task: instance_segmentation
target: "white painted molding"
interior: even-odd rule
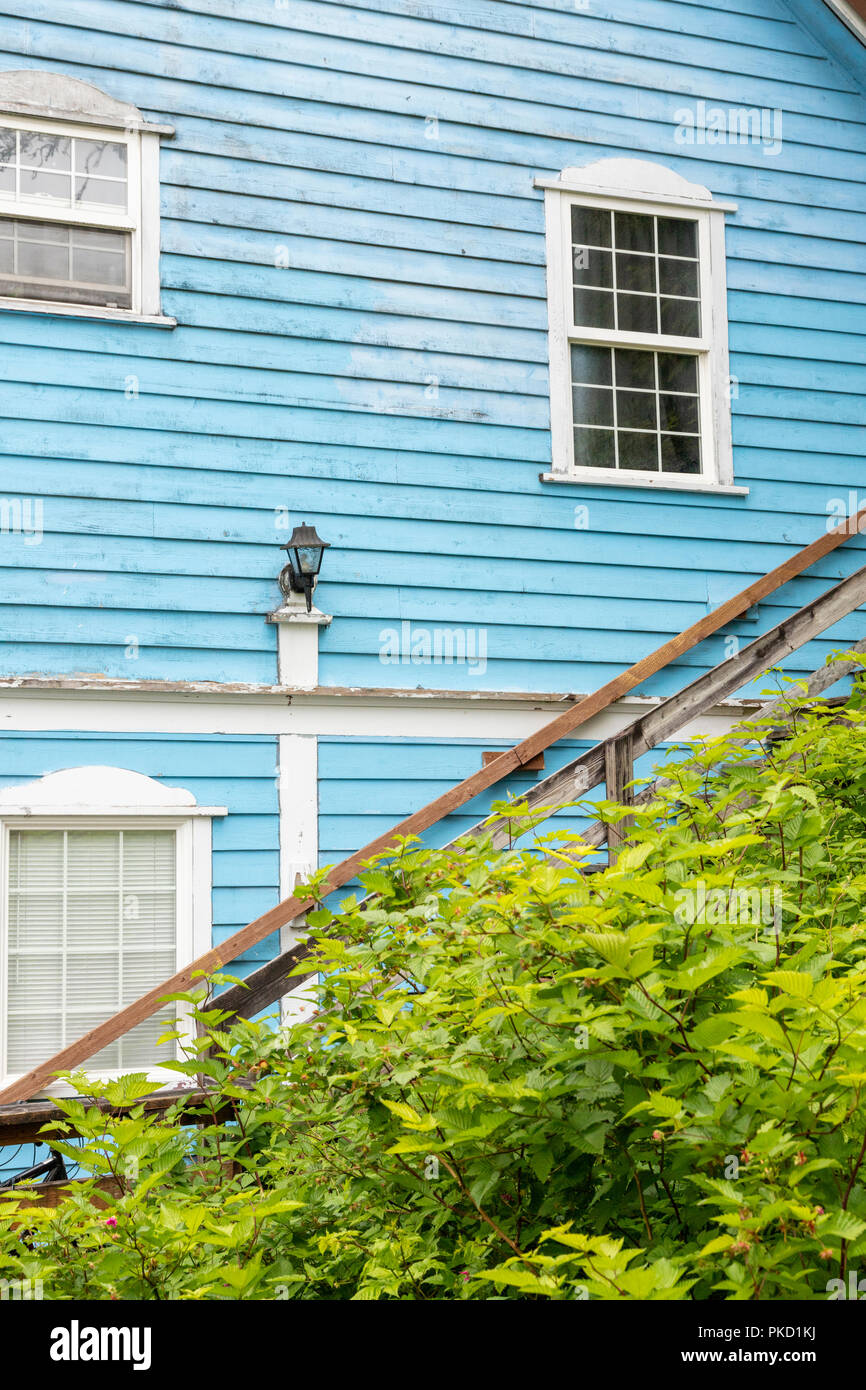
[[[19,815],[63,815],[208,817],[227,814],[227,807],[198,807],[192,793],[184,788],[172,787],[139,773],[117,767],[93,765],[71,768],[48,774],[30,783],[0,789],[0,817]]]
[[[138,108],[132,104],[115,98],[90,83],[65,74],[33,69],[0,72],[0,112],[27,115],[40,118],[121,127],[127,130],[146,131],[158,134],[174,135],[174,127],[167,125],[157,125],[147,122]]]
[[[111,735],[116,733],[214,735],[290,735],[387,740],[405,738],[477,741],[488,749],[493,741],[515,742],[535,732],[574,701],[541,697],[531,700],[461,696],[459,692],[436,699],[413,699],[408,691],[355,697],[350,691],[311,694],[288,698],[276,689],[264,700],[236,699],[142,698],[131,694],[93,699],[79,693],[53,692],[51,697],[13,692],[0,698],[0,732],[77,731]],[[659,700],[631,696],[581,726],[580,738],[595,741],[607,738],[643,712],[654,707]],[[760,700],[728,700],[710,712],[688,736],[721,733],[760,705]],[[206,808],[174,808],[175,816],[205,814]],[[208,813],[223,814],[223,808],[211,808]]]
[[[306,879],[318,865],[318,741],[316,736],[291,734],[279,736],[279,794],[280,895],[283,900],[293,895],[297,881]],[[307,986],[303,986],[282,997],[280,1014],[283,1027],[309,1017],[315,1005]],[[300,919],[280,929],[280,951],[288,951],[305,933],[305,919]]]
[[[293,594],[267,616],[266,621],[277,626],[277,678],[279,685],[309,690],[318,686],[319,628],[329,626],[333,616],[322,613],[315,605],[308,613],[304,594]]]
[[[718,202],[706,186],[690,182],[671,168],[652,161],[629,158],[608,158],[580,166],[571,166],[563,170],[557,178],[539,177],[533,182],[537,188],[591,195],[600,198],[625,197],[665,204],[685,205],[722,211],[736,211],[737,204]]]
[[[615,476],[611,469],[611,476],[600,477],[597,471],[575,469],[573,473],[548,472],[539,474],[540,481],[575,486],[610,486],[669,491],[697,492],[715,495],[734,496],[748,496],[751,490],[746,486],[726,485],[692,476],[657,475],[641,474],[634,476]]]

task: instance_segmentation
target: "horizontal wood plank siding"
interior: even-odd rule
[[[169,334],[138,326],[0,312],[0,498],[40,501],[42,534],[0,534],[0,672],[271,682],[276,674],[276,630],[262,619],[275,604],[285,521],[313,520],[330,544],[317,601],[336,619],[321,635],[321,680],[336,685],[591,690],[820,532],[836,499],[862,501],[866,370],[866,67],[861,49],[817,2],[641,0],[575,10],[572,0],[478,0],[466,7],[401,0],[245,0],[83,0],[59,11],[55,0],[9,0],[0,6],[0,68],[44,68],[87,79],[177,130],[161,150],[163,307],[180,325]],[[613,154],[655,159],[740,205],[727,230],[735,475],[747,498],[540,483],[550,463],[543,204],[533,178]],[[725,654],[725,640],[748,638],[863,561],[858,537],[741,622],[647,683],[643,693],[667,693]],[[778,110],[784,141],[775,155],[757,146],[676,143],[677,112],[698,102]],[[460,628],[485,661],[384,661],[390,632]],[[862,635],[857,615],[791,659],[791,672],[810,670],[841,642]]]

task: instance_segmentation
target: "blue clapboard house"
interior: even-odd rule
[[[840,0],[134,0],[9,0],[0,22],[0,1082],[14,1079],[290,894],[297,876],[347,855],[744,588],[866,502],[863,450],[866,312],[866,5]],[[864,562],[856,537],[546,753],[547,773],[689,682]],[[111,1044],[89,1065],[102,1074],[155,1065],[161,1014]],[[856,612],[790,656],[787,675],[808,673],[861,634]],[[442,841],[542,775],[525,768],[430,831]],[[758,680],[712,710],[690,733],[723,731],[767,684]],[[275,932],[232,968],[249,973],[281,946]]]

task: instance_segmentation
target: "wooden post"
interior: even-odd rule
[[[628,729],[606,741],[604,748],[604,762],[607,799],[630,805],[634,802],[633,789],[627,785],[634,777],[632,731]],[[627,838],[633,821],[631,817],[625,817],[616,824],[608,824],[607,837],[609,852],[609,862],[613,865],[618,855],[618,846]]]

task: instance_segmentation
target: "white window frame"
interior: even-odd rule
[[[0,217],[124,231],[130,234],[130,280],[131,302],[128,308],[80,304],[64,299],[52,300],[0,295],[0,310],[147,323],[161,327],[175,327],[176,320],[161,313],[159,272],[160,234],[160,188],[159,177],[160,137],[174,133],[172,127],[148,124],[134,106],[116,100],[89,84],[58,74],[39,72],[0,73],[0,128],[41,131],[45,133],[125,144],[127,148],[128,209],[66,207],[49,199],[21,199],[0,193]]]
[[[579,169],[566,169],[558,179],[539,178],[534,183],[545,190],[552,470],[540,475],[543,481],[568,482],[687,491],[710,491],[745,495],[749,489],[734,486],[731,432],[725,258],[725,213],[736,205],[714,201],[706,188],[691,184],[666,167],[641,160],[610,159]],[[575,463],[569,345],[574,342],[683,353],[697,357],[698,366],[702,472],[694,475],[594,468]],[[694,338],[583,327],[572,324],[571,207],[576,204],[608,210],[689,218],[697,223],[700,274],[701,338]]]
[[[140,774],[117,768],[82,767],[48,775],[36,782],[0,791],[0,1087],[12,1084],[19,1076],[6,1070],[8,998],[9,852],[10,833],[14,830],[173,829],[176,833],[176,963],[179,970],[212,947],[212,818],[227,815],[226,807],[198,807],[192,794],[183,789],[168,787]],[[165,1085],[178,1085],[180,1074],[168,1068],[156,1066],[149,1069],[149,1078]],[[104,1081],[128,1073],[129,1067],[95,1070],[83,1065],[88,1075]],[[188,1008],[178,1008],[178,1026],[192,1036],[196,1030]],[[41,1095],[67,1095],[75,1093],[67,1082],[53,1082]]]

